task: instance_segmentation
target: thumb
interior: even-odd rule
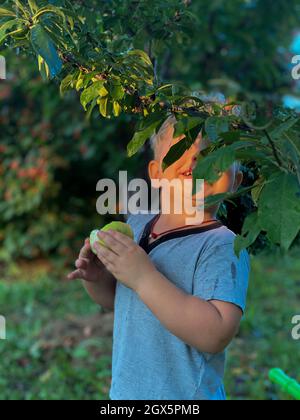
[[[79,257],[82,258],[91,258],[95,255],[94,254],[92,251],[90,243],[89,238],[86,238],[85,240],[85,244],[83,248],[81,250],[79,254]]]

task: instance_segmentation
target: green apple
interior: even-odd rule
[[[130,225],[126,223],[116,221],[118,222],[112,222],[106,225],[102,228],[101,227],[100,231],[104,231],[112,230],[117,231],[131,238],[132,239],[134,239],[134,234]],[[104,241],[99,238],[97,234],[100,230],[96,229],[91,232],[90,236],[90,240],[91,248],[95,255],[96,254],[97,254],[95,247],[94,249],[94,244],[97,242],[101,245],[109,249],[109,248],[105,243]]]

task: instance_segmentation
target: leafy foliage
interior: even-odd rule
[[[292,217],[299,216],[300,143],[299,134],[299,117],[291,112],[281,109],[276,94],[267,96],[266,92],[278,91],[287,84],[282,83],[282,69],[280,64],[273,66],[273,57],[277,54],[279,34],[283,44],[282,49],[288,45],[290,34],[278,26],[278,20],[295,25],[300,12],[296,1],[286,2],[278,0],[275,7],[265,1],[251,3],[240,0],[229,2],[196,2],[173,0],[151,2],[151,6],[146,7],[143,1],[137,1],[73,2],[67,0],[45,1],[20,1],[4,2],[1,12],[1,43],[36,56],[42,76],[60,80],[60,89],[62,94],[69,90],[75,90],[80,93],[81,104],[90,116],[95,108],[103,118],[119,117],[122,113],[132,115],[137,120],[136,131],[127,148],[128,156],[133,156],[142,148],[149,137],[158,130],[167,115],[174,114],[177,120],[175,135],[185,134],[186,139],[171,149],[164,161],[164,168],[174,163],[189,146],[200,130],[213,144],[199,157],[193,178],[205,177],[209,183],[216,180],[220,171],[226,171],[235,159],[239,159],[245,165],[256,164],[257,176],[251,186],[255,207],[236,242],[237,254],[245,245],[250,246],[260,233],[264,233],[270,241],[288,250],[298,234],[300,226],[285,216],[287,203],[292,210]],[[180,44],[184,38],[190,49],[195,34],[203,34],[197,41],[204,45],[204,85],[208,84],[208,73],[215,77],[214,86],[223,86],[224,92],[232,96],[230,104],[220,105],[204,99],[199,89],[194,90],[179,82],[165,83],[159,72],[163,67],[158,65],[165,50],[174,40]],[[244,49],[250,52],[250,56],[255,55],[255,64],[248,60],[243,61],[238,53]],[[290,187],[280,200],[283,204],[278,206],[279,194],[272,194],[273,190],[282,191],[288,183]],[[269,6],[270,22],[266,26],[262,9]],[[237,83],[244,82],[243,73],[246,65],[250,67],[244,89]],[[259,107],[246,105],[245,100],[260,99]],[[227,76],[235,77],[234,62],[240,73],[233,83]],[[260,35],[264,36],[264,50],[258,49]],[[234,10],[238,12],[233,19],[223,19]],[[215,45],[206,37],[215,33]],[[253,29],[250,37],[245,30],[250,24]],[[266,97],[268,105],[257,94],[257,90]],[[254,87],[253,93],[246,92],[252,83]],[[213,67],[214,60],[219,60],[219,66]],[[225,78],[220,69],[221,62],[224,69]],[[219,57],[213,58],[219,54],[224,57],[224,63]],[[265,109],[264,116],[260,115],[260,109]],[[183,46],[182,50],[187,56],[187,51]],[[282,222],[278,232],[278,221]],[[271,29],[273,37],[268,36]],[[231,26],[227,31],[228,21]],[[250,192],[248,187],[243,192]],[[248,223],[255,219],[256,223]]]

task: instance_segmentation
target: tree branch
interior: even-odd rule
[[[279,166],[282,167],[282,163],[277,152],[276,146],[267,130],[263,130],[263,131],[267,138],[270,144],[275,158]]]

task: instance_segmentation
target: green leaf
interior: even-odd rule
[[[99,93],[97,88],[96,90],[93,84],[92,86],[91,86],[83,91],[80,97],[80,101],[85,110],[86,110],[87,105],[94,99],[99,97]]]
[[[93,109],[96,107],[97,103],[97,99],[94,99],[91,103],[87,108],[86,120],[87,119],[88,121],[90,117],[91,117]]]
[[[122,109],[120,105],[117,101],[113,101],[113,113],[115,117],[118,117],[120,114]]]
[[[255,187],[252,189],[251,194],[253,200],[256,206],[258,205],[258,201],[260,197],[260,196],[265,184],[263,181],[264,181],[264,179],[261,175],[256,181],[254,184]]]
[[[174,125],[174,133],[173,137],[175,138],[179,137],[189,131],[197,127],[199,127],[199,132],[200,130],[200,126],[202,126],[203,122],[203,118],[199,117],[180,117],[180,118]]]
[[[103,117],[107,117],[108,114],[107,113],[108,97],[104,97],[99,100],[99,109],[100,113]]]
[[[73,74],[69,74],[61,81],[60,88],[60,93],[62,97],[65,93],[67,91],[71,88],[74,80],[74,76]]]
[[[284,133],[284,138],[288,141],[284,143],[284,149],[286,153],[287,158],[289,156],[292,161],[296,171],[298,179],[299,185],[300,183],[300,156],[299,139],[299,135],[297,134],[296,140],[295,140],[292,135],[293,134],[289,135],[286,133]],[[298,139],[298,146],[296,142]]]
[[[39,70],[41,74],[44,81],[48,80],[50,75],[49,68],[47,64],[43,58],[39,55],[38,58],[38,64]]]
[[[75,24],[73,17],[69,16],[67,16],[67,20],[69,24],[72,31],[74,30]]]
[[[132,156],[143,146],[147,139],[151,137],[155,132],[156,127],[160,124],[161,120],[157,120],[150,125],[143,129],[139,131],[136,131],[133,137],[127,146],[127,152],[128,158]]]
[[[160,122],[159,123],[156,127],[157,130],[161,125],[162,125],[164,121],[165,116],[164,112],[163,114],[159,112],[152,112],[145,118],[143,118],[138,122],[137,127],[137,131],[141,131],[145,129],[151,125],[156,122]]]
[[[75,88],[77,92],[83,88],[84,84],[84,76],[80,71],[80,73],[77,79],[75,86]]]
[[[16,13],[14,11],[4,8],[0,8],[0,16],[3,17],[16,17]]]
[[[22,21],[19,19],[14,19],[6,22],[2,25],[0,27],[0,46],[6,39],[6,38],[14,33],[19,32],[23,30],[23,28],[18,27],[20,26],[22,25]],[[9,32],[6,32],[12,29],[12,28],[17,27],[19,28],[17,30]]]
[[[32,19],[34,23],[38,23],[41,18],[46,14],[53,14],[61,18],[65,25],[66,23],[66,17],[64,12],[59,8],[55,6],[51,5],[48,5],[38,10],[36,14],[32,17]]]
[[[209,182],[213,182],[217,181],[220,177],[220,173],[225,171],[235,162],[235,157],[232,151],[229,147],[225,147],[213,152],[204,158],[198,158],[198,162],[193,172],[193,179],[203,179]]]
[[[239,131],[227,131],[229,132],[220,133],[219,136],[224,142],[225,144],[229,144],[228,145],[240,140],[241,136],[241,132]]]
[[[140,81],[149,85],[153,86],[154,72],[152,63],[148,55],[144,51],[140,50],[131,50],[124,53],[119,54],[120,60],[114,64],[116,67],[122,68],[122,72],[126,71],[131,74],[129,77],[135,81]]]
[[[106,96],[107,96],[108,92],[103,85],[104,85],[104,81],[97,81],[83,91],[80,97],[80,101],[85,110],[86,110],[87,105],[96,98],[100,96],[102,98]],[[102,101],[102,105],[106,102]],[[100,98],[99,100],[99,105],[100,103]]]
[[[98,100],[99,106],[99,110],[101,115],[106,118],[111,118],[111,115],[113,111],[113,105],[111,99],[107,96],[104,97],[99,99]]]
[[[276,173],[265,186],[261,193],[258,204],[258,209],[260,224],[263,230],[265,230],[269,239],[274,243],[279,244],[284,250],[288,250],[300,230],[300,187],[296,176],[290,173]]]
[[[32,13],[36,13],[38,11],[39,7],[38,8],[37,4],[35,0],[28,0],[28,2],[30,9]]]
[[[163,171],[164,171],[175,162],[181,158],[181,157],[185,152],[187,150],[192,146],[193,142],[187,139],[188,138],[184,138],[171,147],[167,154],[164,158],[163,160],[162,167]]]
[[[234,242],[234,249],[235,255],[239,258],[241,251],[246,248],[253,244],[259,235],[261,231],[261,229],[259,221],[258,212],[254,212],[249,215],[246,218],[243,225],[241,235],[237,235]]]
[[[116,100],[117,101],[122,100],[125,94],[125,90],[121,84],[122,83],[110,83],[109,88],[109,92],[112,98]]]
[[[205,124],[205,130],[208,136],[211,141],[216,142],[222,133],[225,133],[229,131],[229,125],[228,118],[224,117],[210,117],[206,119]]]
[[[147,66],[151,66],[152,67],[153,65],[151,60],[147,53],[141,50],[135,49],[127,52],[125,53],[129,56],[138,56]]]
[[[244,161],[245,163],[253,161],[256,161],[257,163],[269,165],[274,164],[274,160],[268,157],[266,153],[260,150],[254,145],[251,147],[245,148],[244,150],[242,149],[236,151],[235,154],[236,159],[239,160]]]
[[[164,159],[162,165],[163,170],[165,170],[171,165],[175,162],[192,146],[196,139],[203,125],[203,119],[200,117],[183,117],[178,120],[174,125],[174,131],[173,138],[177,138],[183,135],[186,135],[186,137],[175,144],[170,149]]]
[[[30,14],[29,10],[25,7],[23,5],[21,1],[19,0],[14,0],[14,2],[17,8],[22,12],[24,16],[29,17],[30,15]]]
[[[45,31],[41,25],[37,24],[31,28],[31,35],[30,37],[32,45],[36,53],[42,57],[48,65],[50,72],[50,76],[53,77],[57,75],[61,71],[62,67],[62,62],[58,55],[55,47],[52,41]]]
[[[280,139],[283,134],[284,133],[288,131],[293,127],[299,122],[299,118],[298,117],[296,118],[290,118],[288,119],[273,130],[270,133],[271,137],[274,138],[278,138]]]
[[[212,183],[216,181],[220,178],[222,172],[226,172],[236,159],[241,149],[245,149],[245,154],[248,147],[253,148],[253,142],[244,141],[240,141],[228,146],[223,146],[207,154],[207,156],[203,157],[203,154],[205,154],[205,150],[200,153],[197,164],[193,172],[193,177],[196,179],[204,179],[208,182]],[[206,149],[211,150],[210,147]]]
[[[101,86],[99,86],[99,90],[98,91],[100,96],[103,97],[107,96],[109,92],[108,91],[104,85],[104,83],[103,82],[99,82],[101,83]]]

